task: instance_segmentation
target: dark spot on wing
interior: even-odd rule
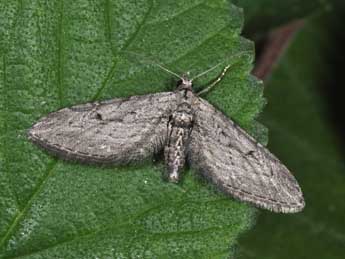
[[[103,120],[102,115],[100,113],[96,113],[96,116],[95,116],[97,120]]]

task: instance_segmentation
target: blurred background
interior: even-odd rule
[[[255,1],[233,1],[244,9],[245,23],[244,35],[256,42],[257,61],[253,73],[265,82],[265,93],[268,103],[259,120],[269,128],[269,149],[286,163],[294,173],[304,192],[307,206],[302,213],[294,215],[274,215],[261,210],[254,228],[242,236],[239,241],[238,258],[302,258],[345,258],[345,179],[344,144],[345,137],[343,79],[345,60],[344,56],[345,36],[343,27],[345,23],[344,14],[344,4],[339,1],[271,1],[267,0]]]

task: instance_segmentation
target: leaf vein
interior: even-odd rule
[[[54,169],[58,161],[54,160],[53,161],[49,167],[47,168],[47,172],[40,182],[36,187],[34,191],[26,203],[26,204],[23,209],[22,209],[17,213],[12,222],[6,233],[0,241],[0,247],[2,247],[9,239],[11,234],[12,234],[19,224],[21,220],[26,214],[29,209],[30,209],[32,204],[33,204],[34,200],[38,194],[42,191],[43,187],[49,178],[53,175]]]
[[[104,13],[105,24],[107,32],[106,31],[107,38],[109,42],[110,48],[113,56],[115,59],[115,52],[112,46],[112,26],[110,17],[111,9],[110,0],[105,0],[105,4]]]
[[[101,94],[102,92],[106,87],[113,77],[116,71],[117,59],[115,62],[114,60],[112,66],[103,82],[102,82],[101,86],[92,99],[93,101],[97,99]],[[150,6],[143,19],[143,20],[138,26],[136,30],[133,34],[124,45],[122,49],[122,51],[127,49],[134,40],[138,34],[145,23],[153,7],[153,3],[152,0],[150,2]],[[109,36],[108,40],[110,41],[110,46],[111,44],[111,28],[110,19],[109,8],[106,9],[108,9],[106,17],[107,17],[108,31],[108,36]],[[108,8],[109,6],[109,0],[107,0],[106,4]],[[112,47],[111,47],[113,55],[114,57],[114,52]]]
[[[202,1],[194,5],[193,5],[186,9],[181,12],[179,12],[168,18],[163,20],[160,20],[149,22],[146,24],[153,25],[159,24],[163,22],[167,22],[177,18],[182,15],[193,10],[206,3],[206,1]]]
[[[130,38],[127,41],[124,45],[121,50],[123,51],[127,49],[135,39],[139,33],[146,22],[153,8],[153,2],[154,1],[150,0],[150,5],[147,12],[145,14],[143,19],[139,24],[137,28]]]
[[[57,71],[58,91],[58,95],[61,107],[63,104],[63,63],[62,65],[63,59],[63,12],[64,4],[63,0],[61,0],[60,3],[59,10],[60,14],[59,18],[58,33],[57,37],[58,45],[58,54],[57,52],[58,58]]]
[[[66,239],[52,245],[36,250],[32,251],[12,257],[13,258],[17,258],[30,255],[39,253],[43,251],[69,243],[76,242],[85,239],[91,238],[97,235],[110,230],[113,232],[118,231],[122,228],[129,229],[126,227],[133,225],[133,221],[138,221],[142,219],[151,212],[156,210],[168,208],[179,205],[180,206],[185,204],[194,203],[217,203],[222,202],[228,200],[225,198],[215,199],[202,201],[188,200],[184,200],[170,204],[163,203],[157,206],[152,207],[144,210],[140,212],[135,215],[130,219],[123,223],[113,225],[109,225],[103,228],[96,230],[92,232],[86,233],[73,238]],[[150,233],[153,234],[163,234],[161,233]],[[185,231],[188,232],[194,232],[192,231]],[[207,230],[206,228],[202,231]],[[198,231],[202,232],[201,230],[197,230]],[[175,233],[174,231],[170,233]],[[180,232],[175,232],[178,233]]]

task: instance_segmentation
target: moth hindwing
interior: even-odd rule
[[[286,167],[271,153],[232,121],[206,101],[193,92],[191,79],[183,77],[175,92],[165,92],[131,97],[126,99],[120,98],[70,107],[51,113],[32,126],[28,133],[31,140],[36,144],[56,155],[68,160],[75,160],[86,163],[112,164],[119,165],[144,160],[164,151],[164,155],[166,167],[165,178],[170,182],[179,182],[187,158],[190,165],[226,193],[239,200],[251,203],[259,207],[276,212],[290,213],[301,211],[305,204],[301,190],[296,180]]]

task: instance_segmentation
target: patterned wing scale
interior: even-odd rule
[[[301,211],[305,204],[301,190],[296,180],[286,167],[273,155],[269,151],[256,141],[224,115],[203,99],[197,99],[195,108],[196,118],[195,124],[192,132],[189,153],[189,161],[191,165],[225,192],[242,201],[249,202],[259,207],[271,210],[277,212],[289,213]]]
[[[113,99],[108,101],[89,103],[62,109],[56,112],[51,113],[32,126],[28,133],[29,137],[34,143],[63,158],[69,160],[76,160],[88,163],[115,164],[126,164],[133,161],[139,161],[148,158],[156,153],[161,151],[166,140],[168,119],[172,110],[176,109],[177,98],[175,93],[170,92],[136,96],[125,99]]]

